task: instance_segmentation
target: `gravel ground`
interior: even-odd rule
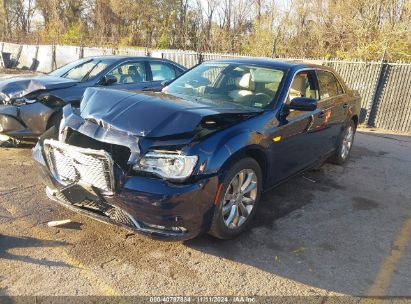
[[[233,241],[220,241],[205,235],[190,241],[173,243],[156,241],[93,220],[67,210],[48,200],[41,182],[37,177],[31,155],[31,146],[16,148],[0,148],[0,295],[327,295],[411,295],[411,247],[410,243],[411,227],[411,136],[399,136],[360,131],[357,135],[350,161],[343,167],[326,164],[320,169],[292,179],[264,195],[252,229]],[[71,219],[72,223],[63,227],[52,228],[45,225],[49,220]]]

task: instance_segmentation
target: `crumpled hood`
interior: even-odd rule
[[[66,88],[76,85],[78,82],[73,80],[54,76],[42,75],[43,76],[25,77],[14,77],[10,78],[0,81],[0,100],[4,99],[6,95],[7,99],[14,99],[22,97],[30,93],[41,90],[52,90]]]
[[[193,132],[200,123],[204,117],[246,113],[259,113],[259,110],[240,106],[227,102],[214,102],[206,100],[191,100],[177,97],[163,93],[141,92],[137,93],[133,92],[98,88],[88,88],[85,93],[81,105],[81,115],[84,119],[93,121],[103,126],[105,125],[132,134],[139,136],[156,137],[162,137]]]

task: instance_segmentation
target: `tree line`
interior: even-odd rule
[[[334,58],[364,60],[380,60],[384,55],[386,60],[411,62],[411,0],[213,0],[0,0],[0,38],[4,41],[12,41],[27,43],[51,43],[105,46],[133,46],[149,48],[193,50],[203,52],[222,52],[248,54],[258,56],[289,57]]]

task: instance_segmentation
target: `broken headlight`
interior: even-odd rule
[[[163,178],[167,179],[180,181],[185,179],[191,175],[197,162],[198,158],[197,156],[190,156],[182,155],[175,153],[169,153],[159,152],[154,151],[148,153],[137,162],[133,167],[134,170],[139,171],[147,172],[155,174]]]
[[[2,92],[0,92],[0,103],[1,101],[5,104],[7,104],[10,100],[9,96],[5,94]]]

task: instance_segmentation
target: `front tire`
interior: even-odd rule
[[[214,212],[212,224],[209,233],[215,237],[221,239],[229,239],[234,238],[243,232],[249,225],[254,215],[260,199],[262,184],[262,175],[260,165],[252,158],[243,158],[232,166],[225,175]]]
[[[351,150],[353,143],[356,130],[356,125],[354,121],[350,119],[350,123],[348,125],[341,133],[337,149],[334,155],[330,158],[331,162],[338,165],[342,165],[348,160]]]

